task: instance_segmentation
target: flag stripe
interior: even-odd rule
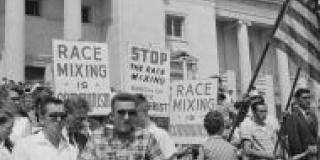
[[[286,33],[281,30],[277,30],[276,34],[275,32],[275,37],[282,41],[284,43],[288,46],[290,46],[291,49],[294,50],[297,55],[298,55],[307,62],[309,62],[312,67],[313,65],[315,69],[320,71],[320,63],[318,59],[311,54],[310,54],[308,50],[295,41],[291,36],[286,34]]]
[[[315,35],[315,37],[319,37],[320,35],[318,27],[313,24],[308,20],[303,17],[299,12],[297,12],[294,10],[290,8],[287,11],[287,15],[290,15],[288,16],[298,22],[309,30],[310,30],[311,33]],[[284,17],[286,17],[285,15]]]
[[[296,0],[303,5],[312,12],[314,12],[315,4],[316,4],[318,0]]]
[[[299,54],[290,48],[291,47],[283,43],[281,43],[282,41],[283,40],[275,39],[276,43],[280,43],[282,45],[278,45],[278,51],[281,51],[289,55],[287,56],[289,57],[300,67],[306,71],[309,72],[310,77],[314,79],[319,81],[320,79],[320,71],[316,69],[307,62],[309,61],[306,61],[299,56]]]
[[[277,49],[287,54],[296,64],[307,72],[311,77],[320,82],[320,48],[319,17],[316,15],[315,10],[318,0],[291,0],[287,9],[284,15],[280,15],[281,21],[274,34],[274,41],[277,46]]]
[[[308,39],[306,39],[299,34],[296,34],[294,30],[289,26],[285,24],[281,24],[279,30],[280,30],[286,34],[291,36],[295,41],[305,48],[308,49],[311,54],[315,57],[319,59],[320,59],[320,49],[319,45],[311,43],[310,42]],[[315,43],[319,42],[320,41],[316,41]]]
[[[319,40],[319,38],[315,36],[308,29],[308,28],[302,25],[294,19],[288,16],[285,16],[284,18],[284,22],[285,22],[289,25],[292,30],[291,30],[293,33],[294,35],[294,32],[310,42],[316,48],[320,51]]]
[[[291,3],[290,7],[291,7],[296,11],[300,13],[304,18],[308,20],[316,27],[318,26],[318,20],[314,13],[313,15],[313,13],[312,10],[299,2],[295,0],[292,0]]]

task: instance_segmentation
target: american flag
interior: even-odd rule
[[[292,61],[296,64],[308,73],[309,73],[310,77],[319,82],[320,84],[320,34],[319,25],[318,4],[318,0],[287,0],[283,7],[283,12],[284,13],[280,14],[281,18],[278,24],[276,24],[277,27],[274,34],[274,41],[276,45],[277,51],[285,53],[292,59]]]

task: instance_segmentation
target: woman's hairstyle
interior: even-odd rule
[[[224,126],[224,119],[222,113],[221,113],[217,111],[210,111],[205,115],[204,122],[204,126],[206,130],[209,135],[213,135],[219,133]]]
[[[85,112],[89,112],[90,111],[90,107],[88,103],[84,98],[77,96],[69,98],[64,101],[64,105],[67,113],[69,114],[73,114],[76,110],[80,110]]]

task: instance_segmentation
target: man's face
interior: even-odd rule
[[[137,111],[135,106],[135,102],[131,101],[116,101],[115,104],[113,113],[114,115],[114,126],[116,131],[123,133],[130,133],[132,130],[133,132],[134,124],[133,126],[134,121],[137,117]]]
[[[50,103],[46,105],[47,112],[46,110],[46,112],[44,116],[43,114],[42,121],[43,121],[45,126],[44,126],[47,130],[48,131],[55,134],[61,134],[61,131],[64,125],[65,117],[66,119],[66,114],[65,109],[63,104],[56,104]]]
[[[299,98],[299,103],[301,108],[305,110],[310,108],[311,100],[311,95],[308,93],[302,93],[300,97]]]
[[[267,116],[268,109],[266,105],[264,105],[260,104],[262,105],[257,105],[256,110],[254,113],[253,111],[255,119],[260,122],[264,122]]]

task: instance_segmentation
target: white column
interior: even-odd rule
[[[82,31],[81,12],[81,0],[64,0],[64,38],[67,40],[80,40],[82,36]]]
[[[251,23],[243,21],[240,20],[237,29],[237,38],[238,42],[239,58],[240,75],[241,81],[241,92],[244,93],[245,93],[248,87],[252,76],[251,71],[251,66],[249,45],[248,26]]]
[[[203,36],[198,36],[191,34],[199,39],[201,39],[205,40],[200,47],[195,47],[193,48],[194,52],[197,52],[197,58],[199,59],[198,64],[198,78],[201,79],[205,79],[212,76],[219,75],[219,59],[218,55],[217,34],[217,18],[216,1],[215,0],[211,1],[203,1],[204,3],[208,3],[207,5],[212,7],[210,18],[206,17],[208,18],[206,22],[199,23],[199,24],[204,25],[206,25],[206,30],[208,34],[206,36],[202,35]]]
[[[18,81],[24,81],[25,77],[25,0],[6,0],[5,11],[5,52],[4,58],[5,68],[6,73],[5,74],[8,79]]]
[[[281,99],[281,106],[283,111],[285,109],[289,94],[290,94],[291,85],[289,69],[288,63],[288,59],[287,54],[278,49],[276,49],[277,60],[278,72],[280,89]]]
[[[188,73],[187,66],[187,62],[186,58],[182,58],[183,70],[183,80],[187,80],[188,78]]]

